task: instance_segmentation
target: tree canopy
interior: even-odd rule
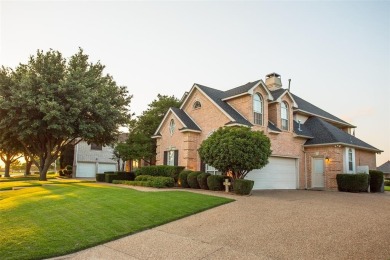
[[[126,87],[118,86],[111,76],[103,73],[104,67],[100,62],[92,63],[88,61],[88,56],[80,48],[79,51],[68,59],[63,58],[60,52],[52,50],[45,52],[38,50],[35,56],[31,56],[27,64],[21,64],[14,70],[2,67],[0,71],[0,132],[6,131],[21,142],[25,150],[31,157],[40,170],[40,180],[46,180],[46,173],[49,167],[55,160],[68,144],[75,144],[81,140],[92,142],[104,145],[109,144],[116,140],[119,126],[127,124],[129,117],[129,106],[132,96],[128,94]]]
[[[148,162],[153,164],[155,159],[156,149],[156,140],[151,138],[161,122],[166,113],[170,107],[180,107],[180,101],[176,97],[172,96],[162,95],[158,94],[156,99],[151,102],[148,106],[148,109],[144,111],[141,115],[137,117],[137,120],[133,120],[130,125],[130,130],[129,136],[127,142],[131,148],[128,150],[130,159],[143,159]]]
[[[247,127],[223,127],[225,128],[220,128],[209,137],[203,141],[199,149],[199,154],[202,161],[214,167],[225,174],[231,173],[234,179],[243,179],[250,170],[263,168],[268,162],[268,158],[272,152],[270,148],[271,146],[269,138],[262,132],[254,131]]]

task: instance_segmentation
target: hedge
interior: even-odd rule
[[[96,176],[96,181],[99,182],[105,182],[105,173],[97,173]]]
[[[249,195],[252,190],[254,183],[254,181],[252,180],[241,179],[237,179],[233,181],[233,187],[234,193],[241,195]]]
[[[197,171],[196,172],[192,172],[188,174],[187,179],[188,185],[189,183],[190,188],[196,189],[200,189],[200,188],[199,184],[197,180],[197,176],[201,174],[203,172]]]
[[[185,167],[179,166],[159,165],[157,166],[148,166],[142,167],[136,170],[136,173],[135,171],[136,176],[141,175],[161,176],[166,177],[173,177],[176,183],[178,180],[179,173],[184,170]]]
[[[207,178],[212,174],[202,172],[202,173],[197,176],[197,180],[200,187],[202,189],[208,190],[209,189],[207,183]]]
[[[159,188],[166,188],[173,187],[175,182],[173,178],[171,177],[156,176],[152,176],[140,175],[141,176],[137,176],[135,181],[117,180],[113,180],[113,183],[118,184],[122,184],[134,186],[143,186]]]
[[[370,181],[370,192],[382,192],[382,186],[384,179],[383,172],[375,170],[371,170],[369,171]]]
[[[181,172],[180,171],[179,178],[180,186],[183,188],[190,188],[190,187],[187,180],[189,174],[193,172],[194,171],[189,170],[185,170]]]
[[[104,181],[108,183],[112,183],[113,180],[126,180],[133,181],[135,178],[135,173],[133,172],[106,172],[105,171],[104,176],[105,174]],[[98,178],[98,174],[97,173],[96,178]],[[99,177],[100,179],[100,176]]]
[[[362,173],[364,174],[337,174],[336,178],[339,192],[340,191],[349,192],[367,192],[369,183],[369,176],[370,175]]]
[[[385,186],[390,186],[390,180],[385,180],[384,183]]]
[[[207,185],[209,189],[215,191],[219,191],[224,190],[224,187],[223,183],[226,177],[228,176],[218,175],[210,175],[207,179]]]

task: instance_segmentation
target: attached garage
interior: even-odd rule
[[[292,158],[270,157],[269,162],[265,167],[261,169],[257,169],[252,171],[247,174],[246,179],[255,181],[253,189],[255,190],[268,189],[296,189],[298,180],[297,159]]]
[[[76,177],[94,178],[96,176],[96,172],[101,173],[108,171],[116,171],[116,164],[100,163],[97,165],[96,163],[86,162],[80,162],[77,164]]]

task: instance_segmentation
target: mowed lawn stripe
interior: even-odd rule
[[[20,190],[4,191],[0,192],[0,254],[2,259],[38,259],[61,255],[73,252],[122,237],[126,235],[156,226],[232,201],[229,199],[180,191],[150,192],[142,192],[130,189],[96,184],[81,183],[61,184],[27,188]]]

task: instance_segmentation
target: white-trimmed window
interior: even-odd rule
[[[355,173],[356,169],[355,168],[355,149],[347,147],[346,149],[345,147],[344,162],[344,169],[346,173]]]
[[[170,151],[168,151],[167,156],[167,165],[168,165],[174,166],[175,162],[174,164],[175,160],[175,154],[174,152],[176,151],[172,150]]]
[[[193,108],[196,109],[200,109],[201,107],[202,106],[200,101],[196,100],[193,105]]]
[[[261,95],[257,93],[253,95],[253,108],[254,124],[261,125],[263,125],[263,99]]]
[[[169,126],[169,130],[171,137],[173,135],[175,128],[175,124],[174,119],[171,119]]]
[[[217,169],[211,166],[212,165],[205,164],[205,172],[208,173],[209,173],[213,175],[219,175],[220,173]]]
[[[289,113],[288,104],[286,102],[282,102],[281,105],[281,126],[282,130],[289,130]]]

